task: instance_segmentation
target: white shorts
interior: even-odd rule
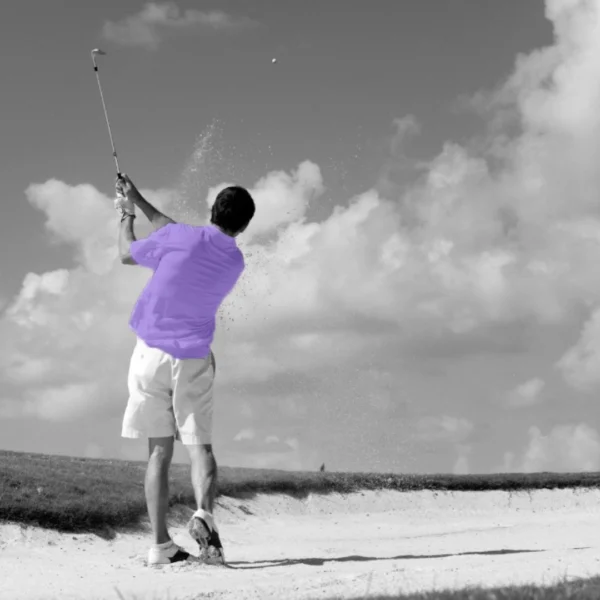
[[[213,399],[213,386],[215,374],[215,361],[212,351],[208,357],[201,359],[177,359],[159,349],[148,347],[139,337],[130,362],[128,381],[129,397],[123,420],[122,437],[129,438],[156,437],[169,437],[173,436],[184,444],[211,444],[212,434]]]

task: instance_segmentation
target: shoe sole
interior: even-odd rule
[[[193,517],[188,524],[188,531],[191,536],[199,545],[201,549],[206,549],[208,547],[211,534],[204,520],[198,517]]]
[[[203,519],[199,517],[192,517],[188,524],[188,531],[193,539],[198,543],[200,550],[199,560],[206,564],[225,565],[225,559],[219,536],[217,532],[211,532]],[[210,544],[212,538],[216,538],[217,546]]]

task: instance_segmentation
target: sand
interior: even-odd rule
[[[152,568],[144,565],[150,534],[117,532],[112,541],[88,534],[65,534],[8,523],[0,526],[0,599],[118,599],[117,588],[124,598],[218,599],[321,598],[336,595],[349,598],[367,594],[459,588],[471,585],[492,586],[528,583],[548,585],[562,578],[572,579],[600,574],[600,491],[570,489],[525,493],[491,492],[368,492],[342,496],[311,496],[302,501],[277,494],[244,499],[221,498],[216,512],[229,566],[219,567],[195,563]],[[184,520],[192,511],[183,509],[174,517],[171,530],[174,540],[191,552],[197,552],[185,529]]]

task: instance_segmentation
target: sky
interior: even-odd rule
[[[127,325],[133,305],[152,272],[120,263],[116,254],[117,218],[112,205],[115,170],[90,53],[97,46],[107,52],[98,65],[121,167],[153,203],[176,220],[202,225],[219,189],[234,182],[248,188],[256,199],[257,216],[238,242],[248,262],[244,277],[220,311],[214,347],[218,367],[213,448],[221,465],[289,469],[417,473],[478,473],[600,470],[600,280],[597,267],[600,248],[600,169],[600,0],[476,0],[330,1],[310,7],[282,1],[142,3],[21,0],[6,6],[0,25],[0,76],[3,81],[0,157],[0,449],[142,461],[148,452],[145,442],[119,437],[127,395],[126,375],[136,338]],[[141,238],[151,231],[140,215],[135,228]],[[175,462],[186,461],[184,448],[176,447]]]

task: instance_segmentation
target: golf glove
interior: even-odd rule
[[[127,214],[135,215],[135,206],[132,200],[128,196],[124,188],[127,184],[127,180],[125,180],[121,177],[117,177],[115,188],[116,190],[116,197],[114,203],[115,208],[122,217]]]
[[[128,214],[135,215],[135,206],[133,202],[126,197],[122,195],[117,194],[114,203],[115,208],[121,216]]]

